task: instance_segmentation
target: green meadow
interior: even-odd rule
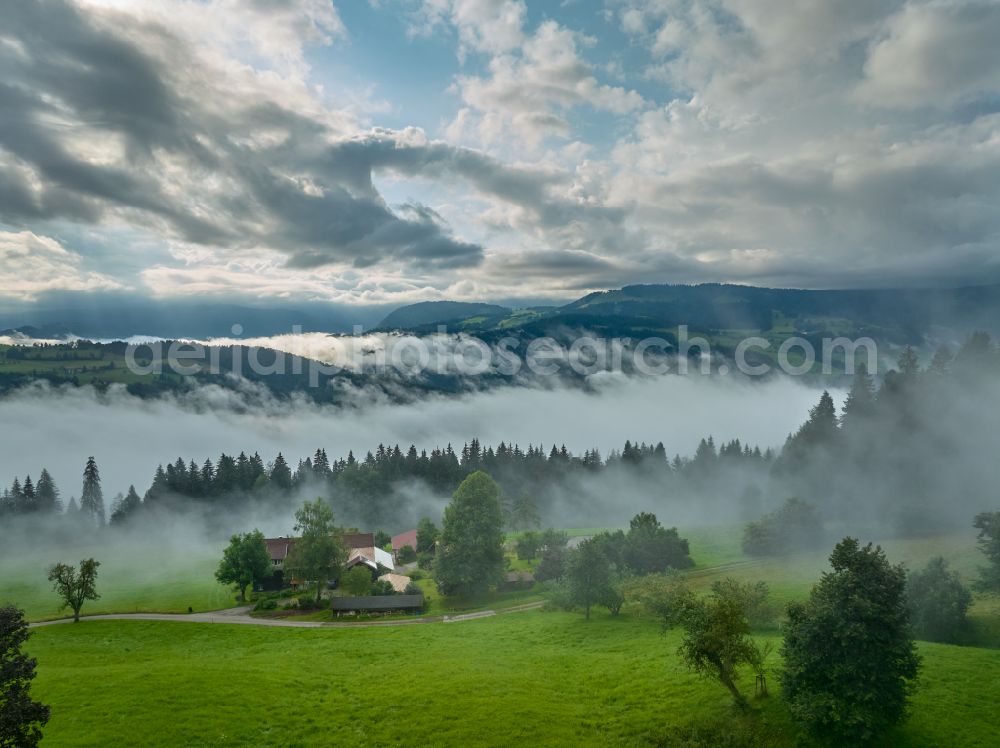
[[[725,689],[686,671],[677,658],[678,633],[665,633],[642,609],[627,604],[617,619],[599,608],[588,624],[581,614],[530,610],[470,621],[393,627],[296,629],[170,622],[94,621],[35,629],[28,647],[39,662],[35,693],[54,710],[43,745],[343,745],[462,744],[792,746],[802,742],[778,694],[779,653],[769,658],[771,697],[754,699],[750,715],[735,710]],[[919,643],[924,664],[909,720],[884,741],[885,746],[993,746],[1000,743],[994,712],[1000,700],[1000,598],[977,596],[964,646]],[[138,563],[140,547],[106,554],[99,582],[103,600],[85,606],[85,613],[139,610],[173,612],[219,608],[232,604],[232,594],[212,581],[215,558],[208,546],[198,551],[178,549]],[[692,529],[686,531],[697,566],[686,574],[692,586],[704,589],[721,577],[767,581],[776,606],[805,596],[826,565],[827,550],[764,561],[743,557],[737,529]],[[917,568],[933,555],[943,555],[969,580],[980,562],[971,533],[883,542],[890,559]],[[56,603],[44,585],[19,588],[17,578],[43,569],[40,557],[2,565],[0,599],[17,601],[36,619],[56,615]],[[521,590],[474,601],[441,600],[426,577],[420,584],[432,594],[428,613],[437,614],[489,607],[497,609],[540,598],[537,591]],[[57,554],[71,560],[87,549],[82,547]],[[779,643],[778,633],[770,630],[757,636]],[[754,687],[748,671],[741,686],[750,694]]]
[[[750,717],[737,713],[724,689],[684,671],[676,656],[677,634],[663,635],[655,621],[626,613],[616,619],[600,612],[588,623],[578,614],[529,611],[459,623],[364,629],[277,629],[230,625],[159,622],[88,622],[37,629],[29,645],[40,664],[35,693],[54,708],[43,745],[335,745],[342,746],[418,744],[669,745],[671,740],[716,723],[738,735],[755,734],[756,745],[795,746],[797,734],[779,697],[755,699]],[[1000,651],[923,643],[924,672],[909,721],[886,740],[886,746],[996,746],[995,706],[1000,700]],[[703,745],[715,745],[720,736],[709,733]],[[742,688],[753,691],[747,678]]]

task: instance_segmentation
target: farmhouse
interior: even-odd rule
[[[375,545],[374,533],[354,533],[343,535],[343,541],[348,550],[348,560],[345,566],[346,570],[362,564],[369,568],[374,579],[384,571],[393,571],[395,567],[393,556]]]
[[[404,546],[409,546],[415,550],[417,547],[417,529],[412,529],[394,536],[391,538],[392,549],[394,553],[398,553]]]
[[[393,571],[395,567],[392,555],[375,546],[374,533],[347,533],[342,536],[342,541],[348,551],[348,560],[345,568],[351,568],[356,565],[363,564],[371,570],[373,579],[383,573]],[[295,589],[302,581],[294,578],[285,579],[284,571],[285,563],[298,538],[291,537],[265,538],[265,543],[271,560],[273,572],[271,578],[259,585],[259,590],[278,590],[289,586]]]
[[[279,590],[286,586],[284,578],[284,563],[296,541],[296,538],[281,537],[264,539],[272,564],[272,577],[259,585],[259,590]],[[300,580],[290,579],[287,586],[297,587]]]

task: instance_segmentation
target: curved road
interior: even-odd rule
[[[488,610],[452,616],[435,616],[404,619],[344,622],[299,621],[277,618],[256,618],[249,615],[252,606],[247,606],[203,613],[181,614],[136,613],[132,614],[105,614],[86,616],[81,616],[81,621],[117,620],[162,621],[197,623],[213,623],[298,628],[350,628],[413,625],[433,623],[450,623],[495,616],[499,614],[537,609],[543,605],[542,601],[496,610]],[[72,617],[29,624],[31,628],[72,623]]]

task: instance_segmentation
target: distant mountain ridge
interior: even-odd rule
[[[715,334],[726,332],[766,332],[782,334],[866,336],[893,342],[918,344],[939,330],[967,332],[977,328],[996,332],[1000,321],[1000,285],[941,289],[890,289],[834,290],[781,289],[715,283],[695,285],[634,285],[612,290],[593,292],[562,306],[510,310],[496,305],[455,302],[426,302],[399,308],[385,318],[379,327],[429,333],[433,325],[448,324],[449,329],[480,333],[521,331],[542,334],[557,327],[590,327],[609,334],[668,331],[685,324],[692,331]]]
[[[399,329],[403,330],[479,317],[490,319],[507,317],[512,311],[510,308],[488,303],[445,301],[428,301],[402,306],[389,314],[376,326],[381,329]]]

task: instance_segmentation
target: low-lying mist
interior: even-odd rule
[[[378,403],[355,408],[320,406],[301,400],[264,400],[254,391],[254,407],[248,407],[238,392],[206,385],[179,396],[145,401],[113,386],[103,395],[90,388],[31,387],[0,401],[0,419],[6,435],[0,455],[0,479],[8,483],[14,475],[37,474],[45,466],[67,500],[79,494],[83,467],[89,455],[95,456],[100,467],[105,496],[109,499],[133,483],[140,494],[148,487],[157,465],[180,456],[200,461],[221,453],[258,452],[268,461],[281,451],[292,465],[321,446],[333,457],[353,452],[360,457],[380,443],[426,448],[451,443],[456,449],[475,436],[485,443],[560,444],[577,453],[595,447],[606,453],[628,440],[663,444],[668,454],[691,455],[701,437],[711,435],[719,442],[735,438],[763,447],[780,445],[801,423],[820,392],[802,381],[780,377],[761,382],[693,375],[643,379],[612,375],[596,375],[588,392],[577,388],[538,389],[506,388],[457,397],[431,396],[409,405]]]

